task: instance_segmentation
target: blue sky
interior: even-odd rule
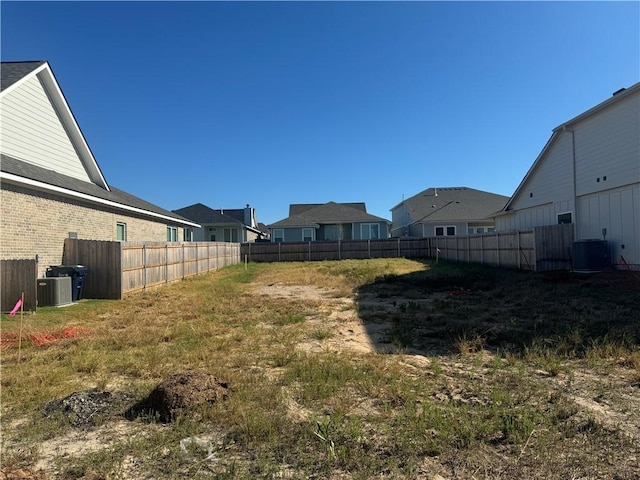
[[[553,128],[640,80],[640,2],[44,2],[1,2],[1,60],[48,60],[108,183],[172,211],[199,202],[214,208],[242,208],[248,203],[256,208],[259,221],[269,224],[287,217],[289,203],[366,202],[369,213],[391,220],[390,209],[403,199],[430,187],[465,186],[510,196],[549,138]]]

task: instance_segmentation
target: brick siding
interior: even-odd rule
[[[117,239],[116,227],[117,223],[126,223],[127,241],[166,241],[167,222],[160,220],[156,221],[110,207],[93,204],[49,193],[40,192],[13,185],[3,183],[0,192],[1,217],[0,222],[1,241],[0,246],[0,259],[30,259],[39,256],[38,274],[41,278],[49,265],[58,265],[62,262],[64,239],[69,237],[70,232],[76,233],[78,239],[100,240],[113,241]],[[183,229],[178,226],[178,240],[182,240]]]

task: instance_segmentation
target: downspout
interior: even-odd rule
[[[572,167],[572,186],[573,190],[574,210],[574,220],[573,218],[574,226],[574,240],[578,240],[578,215],[577,192],[576,167],[575,133],[575,131],[569,129],[565,126],[563,126],[563,131],[571,133]]]

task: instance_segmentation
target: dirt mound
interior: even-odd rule
[[[45,472],[41,470],[36,471],[28,468],[23,468],[13,469],[9,468],[0,470],[0,480],[45,480],[46,478]]]
[[[51,401],[44,406],[43,413],[48,416],[52,415],[58,412],[67,417],[72,425],[78,427],[86,427],[95,426],[101,423],[105,417],[122,410],[122,407],[126,401],[130,400],[129,396],[123,393],[115,393],[94,389],[75,392],[64,398]]]
[[[229,387],[228,383],[207,372],[201,371],[189,371],[175,374],[157,386],[150,394],[144,404],[149,411],[156,413],[162,422],[170,422],[185,409],[207,403],[211,404],[227,397]]]

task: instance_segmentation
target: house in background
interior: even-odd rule
[[[405,200],[391,209],[392,215],[392,237],[409,237],[456,236],[487,233],[495,231],[495,224],[493,216],[504,207],[509,197],[465,187],[428,188],[427,189]]]
[[[83,239],[110,241],[176,241],[190,235],[189,230],[200,226],[196,223],[109,185],[103,175],[47,62],[34,61],[30,62],[2,62],[0,66],[0,209],[0,254],[2,259],[38,259],[38,276],[43,276],[48,266],[62,264],[64,239],[69,237]]]
[[[262,238],[266,235],[260,228],[256,218],[255,209],[248,205],[243,209],[213,209],[201,203],[193,205],[172,211],[175,213],[201,225],[193,231],[195,241],[210,241],[240,243],[254,242]]]
[[[498,231],[529,229],[533,227],[565,223],[573,223],[575,240],[607,240],[613,263],[622,259],[628,264],[640,269],[640,82],[630,87],[617,91],[608,99],[570,120],[553,129],[551,137],[496,220]]]
[[[289,210],[289,217],[269,225],[272,242],[298,242],[303,241],[385,239],[389,237],[389,221],[385,219],[367,213],[365,203],[343,203],[329,202],[324,204],[291,204]]]

